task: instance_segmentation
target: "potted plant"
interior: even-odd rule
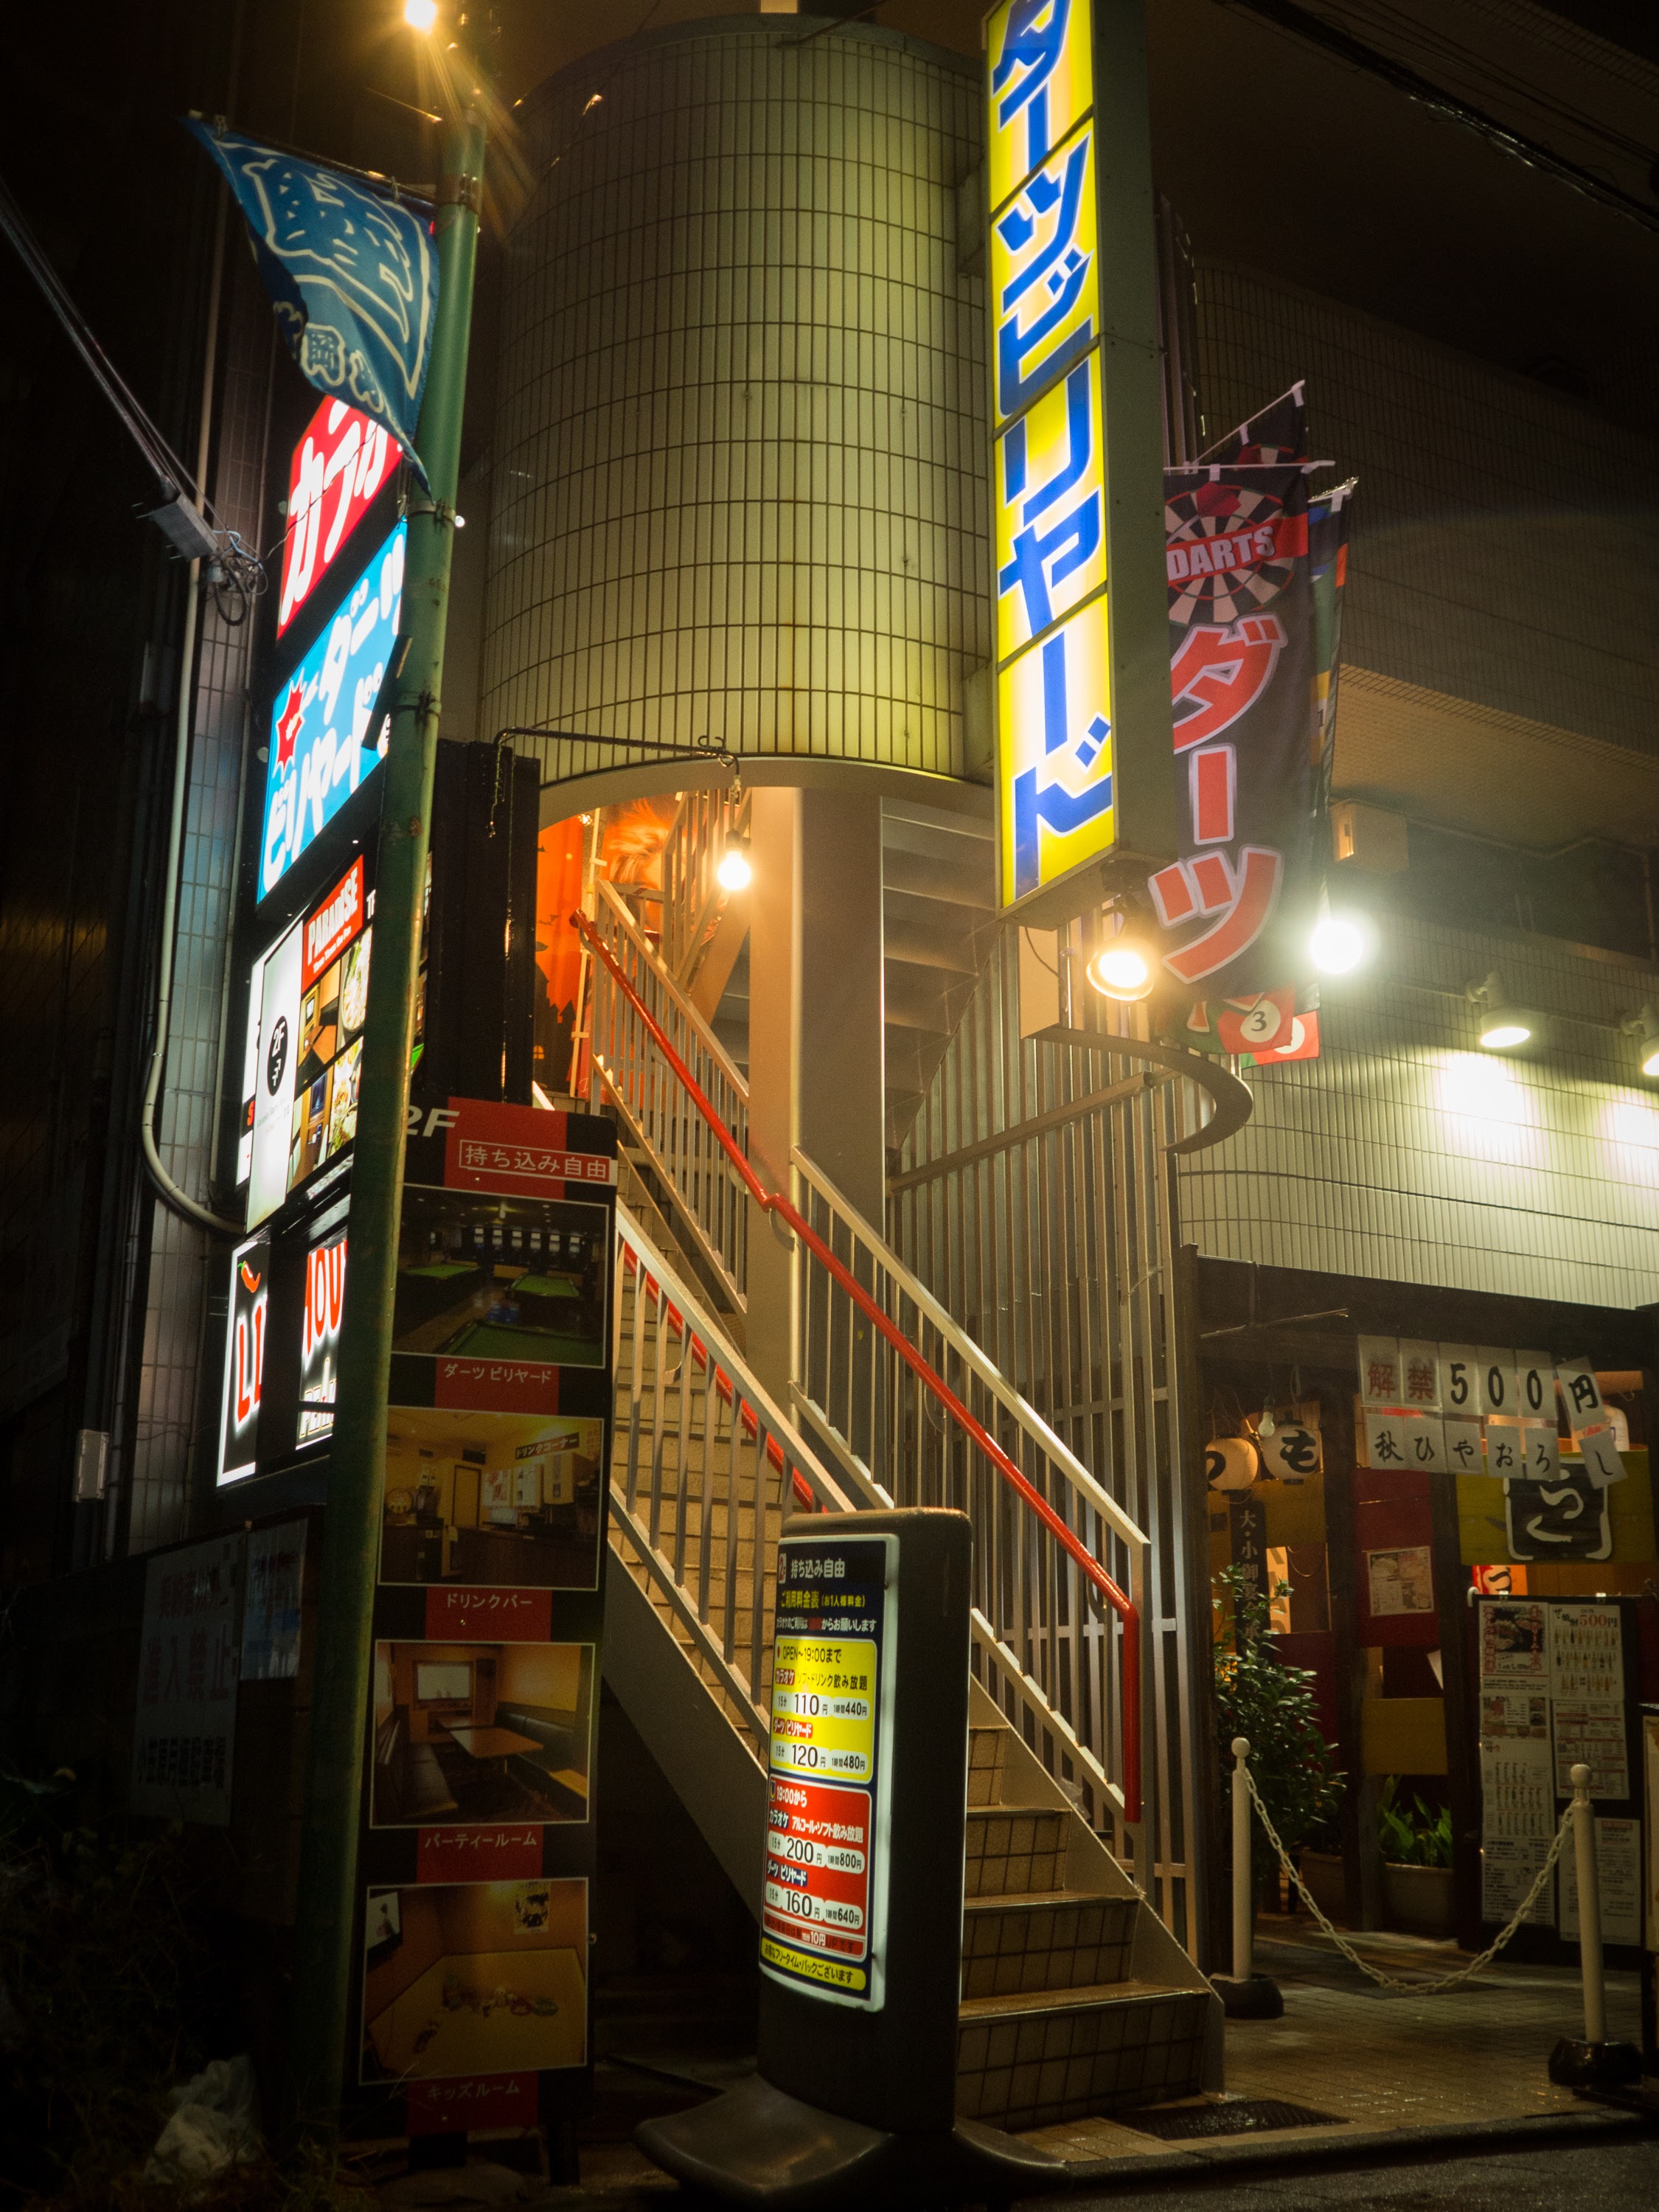
[[[1310,1837],[1326,1828],[1337,1810],[1344,1783],[1316,1718],[1312,1673],[1285,1663],[1269,1627],[1271,1601],[1241,1569],[1229,1566],[1217,1577],[1231,1600],[1231,1620],[1217,1642],[1214,1653],[1214,1693],[1224,1778],[1232,1771],[1231,1741],[1241,1735],[1250,1742],[1249,1765],[1257,1790],[1287,1851],[1293,1856]],[[1278,1858],[1258,1820],[1253,1825],[1253,1873],[1256,1893],[1277,1894]]]
[[[1298,1856],[1299,1872],[1307,1890],[1327,1917],[1340,1923],[1345,1920],[1346,1907],[1346,1888],[1344,1863],[1336,1822],[1327,1819],[1310,1837]]]
[[[1449,1807],[1433,1813],[1415,1793],[1409,1810],[1400,1800],[1397,1776],[1387,1778],[1377,1802],[1378,1831],[1383,1861],[1383,1903],[1389,1924],[1401,1931],[1431,1937],[1447,1937],[1455,1931],[1451,1820]]]

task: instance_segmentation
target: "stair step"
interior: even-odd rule
[[[968,1807],[966,1838],[966,1893],[969,1897],[1022,1895],[1039,1892],[1052,1893],[1060,1888],[1067,1842],[1066,1826],[1072,1815],[1067,1808],[996,1805]]]
[[[969,1731],[969,1757],[967,1799],[968,1806],[975,1808],[998,1803],[1001,1799],[1007,1746],[1014,1732],[1006,1726],[972,1726]]]
[[[1038,1996],[1120,1982],[1127,1972],[1139,1899],[1133,1895],[1115,1897],[1060,1891],[969,1899],[963,1924],[962,1991],[964,2001]]]
[[[1029,2129],[1191,2094],[1200,2088],[1208,1991],[1127,1980],[1074,1989],[1060,1995],[1027,1994],[963,2001],[958,2031],[957,2108],[960,2116],[1008,2130]]]

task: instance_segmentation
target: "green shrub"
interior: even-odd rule
[[[1312,1673],[1285,1663],[1269,1629],[1270,1601],[1237,1567],[1228,1567],[1218,1577],[1232,1600],[1231,1629],[1214,1646],[1214,1693],[1224,1782],[1232,1772],[1231,1741],[1241,1735],[1250,1742],[1249,1765],[1256,1788],[1287,1850],[1292,1852],[1329,1824],[1340,1805],[1344,1782],[1316,1722]],[[1258,1820],[1252,1824],[1252,1869],[1257,1887],[1272,1877],[1279,1861]]]
[[[1384,1859],[1396,1864],[1430,1867],[1449,1867],[1452,1863],[1452,1831],[1449,1808],[1443,1807],[1436,1814],[1413,1793],[1413,1811],[1407,1811],[1398,1801],[1398,1777],[1389,1776],[1379,1795],[1377,1811],[1379,1841]]]

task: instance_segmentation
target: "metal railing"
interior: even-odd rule
[[[748,838],[751,794],[724,787],[691,790],[683,794],[663,850],[662,958],[680,988],[690,989],[729,895],[719,884],[717,872],[730,837]]]
[[[733,1310],[745,1305],[747,1212],[744,1191],[714,1131],[745,1153],[748,1141],[748,1092],[744,1079],[706,1023],[689,1004],[613,887],[601,878],[595,885],[595,918],[572,917],[590,952],[617,988],[591,990],[591,1067],[633,1146],[644,1154]],[[657,1048],[659,1037],[669,1041],[696,1091],[696,1103]]]
[[[795,1392],[854,1486],[903,1504],[959,1504],[972,1517],[979,1560],[977,1643],[1036,1728],[1038,1744],[1087,1802],[1095,1824],[1140,1822],[1141,1621],[1134,1586],[1144,1575],[1146,1539],[846,1201],[797,1152],[795,1164],[829,1238],[783,1194],[767,1191],[667,1030],[658,1019],[598,926],[578,915],[571,921],[638,1025],[635,1058],[653,1045],[757,1208],[776,1216],[797,1237],[800,1281]],[[953,1370],[958,1389],[928,1356],[928,1346]],[[610,993],[595,993],[596,1019]],[[683,1017],[690,1012],[662,976]]]
[[[880,1484],[898,1504],[949,1506],[968,1512],[973,1526],[975,1662],[1000,1705],[1017,1704],[1024,1728],[1060,1779],[1074,1787],[1093,1826],[1139,1821],[1140,1613],[1146,1579],[1147,1537],[872,1227],[799,1149],[793,1156],[807,1222],[838,1266],[805,1270],[799,1293],[799,1346],[793,1395],[797,1407],[849,1475]]]
[[[612,1524],[624,1531],[652,1593],[665,1603],[726,1698],[732,1715],[764,1749],[769,1723],[768,1705],[773,1564],[782,1515],[798,1510],[848,1512],[878,1501],[869,1486],[831,1474],[756,1381],[695,1294],[647,1241],[625,1206],[617,1206],[615,1415],[610,1486]]]

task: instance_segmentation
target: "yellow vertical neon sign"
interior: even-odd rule
[[[1105,550],[1106,517],[1091,0],[1005,0],[988,21],[988,140],[991,215],[988,264],[993,324],[999,830],[1001,904],[1025,904],[1079,866],[1110,851],[1115,840]]]

